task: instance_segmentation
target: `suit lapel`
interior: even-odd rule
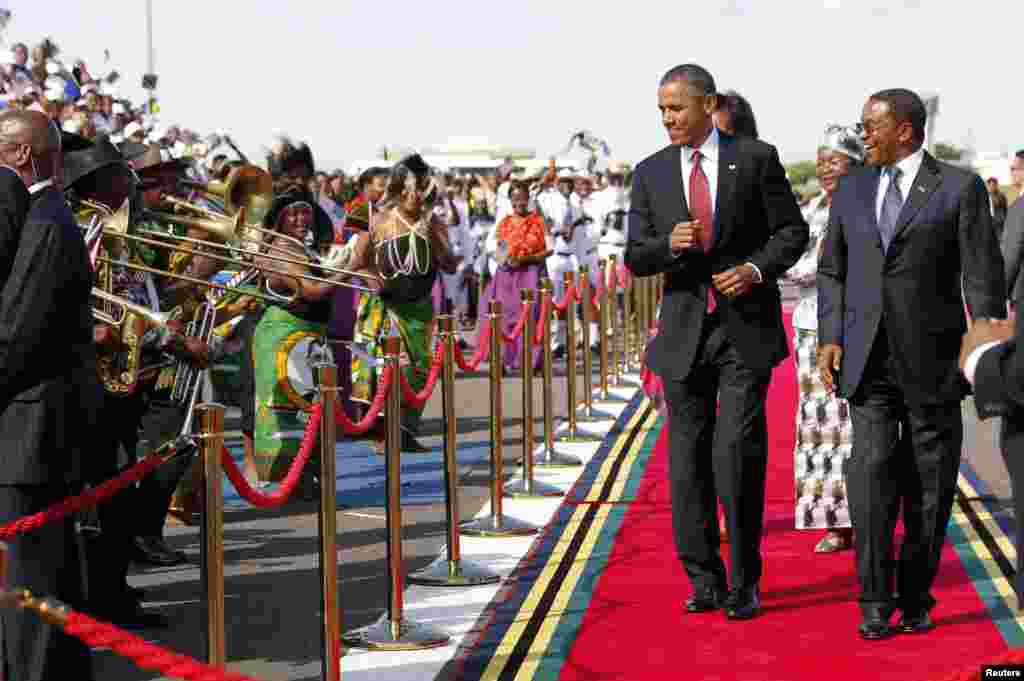
[[[670,146],[670,152],[667,156],[668,162],[668,166],[666,172],[669,183],[669,192],[668,196],[676,195],[680,197],[680,208],[681,212],[680,221],[685,221],[690,219],[688,205],[686,199],[685,188],[683,184],[681,158],[681,147],[677,145]]]
[[[720,133],[719,138],[719,151],[714,220],[715,226],[715,247],[721,244],[727,232],[733,225],[733,210],[735,206],[735,195],[737,186],[738,166],[737,162],[738,156],[734,137]]]
[[[927,202],[932,194],[941,184],[941,174],[937,162],[925,151],[919,171],[901,210],[893,237],[894,241],[909,226],[915,216]]]
[[[878,223],[877,202],[881,173],[879,168],[872,168],[862,176],[859,190],[860,198],[860,204],[867,207],[869,232],[874,238],[880,251],[883,247]]]

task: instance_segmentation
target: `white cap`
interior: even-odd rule
[[[62,102],[65,98],[65,91],[61,88],[47,88],[44,94],[45,99],[56,102]]]
[[[124,137],[120,134],[112,134],[108,137],[110,141],[115,144],[120,144],[124,142]]]
[[[573,180],[576,176],[574,171],[570,169],[564,169],[559,171],[557,175],[557,180]]]
[[[138,121],[131,121],[124,127],[123,132],[125,138],[129,138],[139,133],[145,132],[142,126]]]
[[[62,127],[65,132],[76,134],[80,132],[82,125],[81,120],[73,118],[65,121]]]
[[[116,101],[112,103],[111,110],[112,114],[116,115],[121,114],[127,113],[125,107],[120,101]]]
[[[50,75],[55,75],[59,73],[63,70],[63,66],[55,60],[49,59],[46,63],[46,72]]]

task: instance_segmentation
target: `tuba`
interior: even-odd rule
[[[269,173],[255,165],[244,165],[233,169],[224,181],[211,181],[206,183],[186,182],[186,184],[205,194],[218,198],[223,201],[225,213],[233,216],[244,210],[250,224],[259,225],[270,209],[273,199],[273,181]]]

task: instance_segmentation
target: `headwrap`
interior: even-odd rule
[[[264,219],[264,228],[278,231],[278,222],[284,210],[293,205],[299,203],[308,204],[312,209],[313,219],[310,229],[312,240],[311,247],[318,251],[334,242],[334,229],[331,219],[308,190],[300,188],[296,188],[283,194],[276,196],[269,210]]]
[[[831,150],[841,153],[859,162],[863,162],[866,154],[865,146],[861,135],[853,128],[834,124],[826,126],[824,146]]]

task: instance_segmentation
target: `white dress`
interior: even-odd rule
[[[850,527],[843,474],[843,467],[850,454],[852,443],[852,426],[846,401],[827,394],[816,367],[817,357],[817,266],[828,223],[829,209],[820,196],[810,202],[803,212],[810,229],[810,238],[805,252],[794,266],[784,274],[783,280],[799,287],[800,299],[793,315],[795,356],[799,385],[799,400],[796,417],[797,439],[795,450],[796,504],[796,527],[811,529]],[[814,500],[808,509],[808,496]]]

